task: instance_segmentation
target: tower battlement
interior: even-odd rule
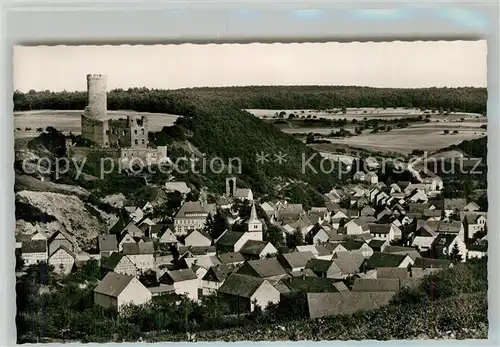
[[[92,79],[106,79],[106,75],[100,74],[87,74],[87,80]]]

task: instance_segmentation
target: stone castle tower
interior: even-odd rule
[[[87,117],[97,120],[102,120],[106,119],[107,111],[107,79],[106,75],[96,74],[87,74],[87,106],[85,110]]]
[[[92,141],[95,148],[106,148],[107,153],[114,153],[116,158],[126,162],[138,158],[147,163],[158,162],[162,162],[168,159],[166,146],[159,146],[155,148],[150,147],[148,141],[148,117],[140,115],[127,115],[126,117],[116,118],[109,117],[107,111],[107,79],[106,75],[96,74],[87,74],[87,105],[81,117],[81,121],[82,137]],[[71,145],[70,141],[66,143],[68,157],[82,149]]]
[[[97,74],[87,74],[87,105],[81,119],[82,136],[96,143],[100,147],[109,147],[109,128],[107,120],[107,93],[106,89],[107,79],[105,75]]]

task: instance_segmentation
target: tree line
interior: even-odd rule
[[[463,87],[459,88],[378,88],[354,86],[247,86],[243,87],[220,87],[190,88],[174,90],[164,90],[143,88],[115,89],[108,92],[108,108],[112,110],[134,110],[140,112],[161,112],[172,113],[179,110],[179,106],[187,99],[197,97],[209,100],[219,100],[229,102],[241,108],[250,109],[326,109],[352,107],[422,107],[428,109],[444,109],[452,111],[459,111],[479,113],[486,113],[487,92],[486,88]],[[18,91],[14,92],[14,111],[47,109],[68,110],[83,110],[87,103],[86,92],[58,92],[30,90],[27,94]]]

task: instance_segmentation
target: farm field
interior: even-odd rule
[[[335,114],[327,112],[307,109],[301,110],[282,110],[260,109],[247,109],[246,111],[260,118],[271,118],[278,112],[285,111],[286,113],[285,119],[289,117],[287,116],[292,113],[299,116],[305,116],[310,115],[318,118],[335,119],[340,119],[344,118],[351,119],[362,119],[365,117],[384,118],[389,119],[416,116],[422,114],[422,111],[414,109],[410,109],[398,108],[394,109],[390,108],[385,109],[367,108],[346,108],[346,114],[340,113]]]
[[[485,129],[470,130],[460,129],[458,134],[444,134],[442,129],[415,126],[402,129],[396,129],[389,132],[370,134],[364,134],[348,138],[336,138],[330,139],[333,144],[342,144],[354,147],[368,149],[366,150],[385,152],[397,152],[405,154],[411,153],[413,149],[418,149],[430,152],[456,144],[466,140],[476,139],[486,135]]]
[[[58,130],[67,133],[71,132],[78,135],[81,132],[80,117],[83,111],[42,110],[38,111],[14,112],[14,125],[16,138],[36,136],[36,129],[41,128],[45,129],[48,126],[52,126]],[[123,118],[129,115],[148,116],[149,126],[149,131],[157,131],[161,130],[163,126],[171,126],[178,117],[177,115],[156,113],[145,113],[130,111],[108,111],[109,118]],[[32,128],[27,132],[25,128]]]
[[[397,129],[387,132],[372,134],[370,130],[366,130],[360,135],[347,138],[329,138],[333,145],[321,144],[321,151],[336,153],[336,144],[382,152],[396,152],[407,154],[416,149],[422,149],[430,152],[467,140],[478,138],[486,135],[486,129],[480,127],[487,124],[487,118],[476,113],[451,113],[447,116],[430,113],[430,123],[410,124],[407,128]],[[389,108],[385,109],[365,108],[361,109],[347,108],[346,114],[334,114],[312,110],[246,110],[260,118],[273,118],[277,112],[286,111],[287,117],[291,113],[300,117],[309,115],[313,118],[341,119],[345,118],[349,121],[354,119],[358,120],[374,118],[393,119],[413,117],[425,114],[422,110],[413,109],[409,110],[401,108],[395,109]],[[337,127],[307,127],[293,126],[289,124],[281,124],[277,125],[283,132],[290,134],[301,134],[314,133],[326,135],[333,131],[339,131]],[[356,125],[347,124],[344,129],[352,131]],[[448,130],[450,134],[444,134],[444,130]],[[459,134],[451,134],[456,129]]]

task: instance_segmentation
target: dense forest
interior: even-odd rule
[[[162,90],[142,88],[118,89],[113,90],[108,93],[108,109],[113,110],[133,110],[141,112],[160,112],[184,114],[183,106],[186,100],[191,100],[196,97],[211,100],[227,101],[239,108],[252,109],[325,109],[345,107],[421,107],[480,113],[486,112],[487,92],[486,88],[424,88],[412,89],[378,88],[351,86],[248,86],[246,87],[192,88],[166,91]],[[37,92],[32,90],[28,93],[15,92],[14,97],[14,107],[15,111],[46,109],[68,110],[73,109],[83,109],[86,105],[86,92],[62,92],[54,93],[49,91]]]

